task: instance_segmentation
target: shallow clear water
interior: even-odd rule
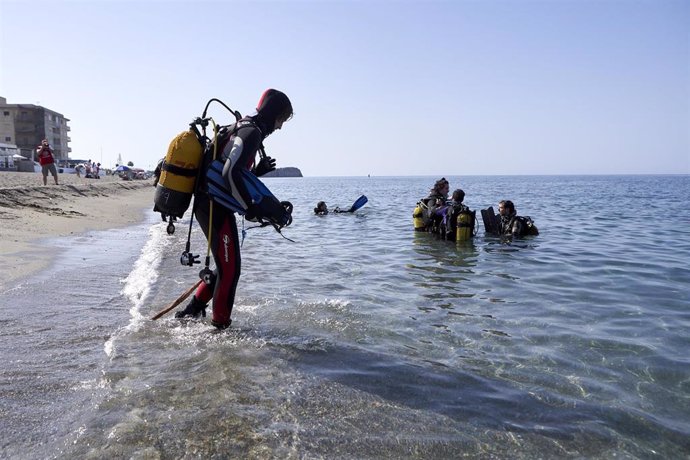
[[[249,229],[243,246],[243,268],[231,330],[217,333],[207,320],[180,322],[170,314],[155,322],[148,319],[197,281],[196,271],[178,263],[186,237],[185,219],[171,238],[154,215],[143,225],[48,242],[63,250],[54,267],[0,294],[1,448],[2,458],[190,458],[227,457],[258,458],[563,458],[678,458],[690,456],[690,271],[687,260],[690,255],[690,176],[523,176],[519,177],[450,177],[451,188],[462,187],[470,208],[482,209],[504,198],[514,200],[520,214],[532,216],[541,232],[538,237],[507,243],[479,232],[472,242],[457,245],[412,232],[411,212],[436,178],[317,178],[265,180],[277,196],[295,203],[294,224],[284,232],[295,244],[268,229]],[[314,216],[312,210],[318,200],[346,208],[362,193],[370,202],[354,215]],[[205,254],[206,246],[195,225],[192,252]]]

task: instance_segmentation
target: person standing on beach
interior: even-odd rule
[[[47,177],[49,172],[54,176],[55,185],[58,185],[58,175],[56,167],[54,161],[53,152],[49,145],[47,139],[43,139],[41,144],[37,148],[39,162],[42,168],[43,183],[47,186]]]
[[[240,248],[237,225],[234,212],[216,203],[211,209],[211,199],[207,190],[206,176],[202,174],[195,195],[195,216],[210,245],[216,268],[209,284],[201,282],[188,306],[174,314],[176,318],[205,316],[205,310],[209,301],[213,298],[213,307],[211,324],[221,330],[230,326],[232,310],[241,267]],[[242,170],[250,170],[258,177],[276,169],[276,161],[267,155],[256,164],[256,155],[262,147],[263,140],[293,116],[293,110],[289,98],[283,93],[274,89],[268,89],[263,93],[257,106],[255,115],[245,117],[237,122],[235,131],[224,139],[221,132],[217,141],[220,160],[224,162],[222,176],[234,198],[247,212],[246,216],[250,216],[254,213],[256,205],[252,204],[251,196],[242,177]],[[207,149],[201,166],[206,171],[213,160],[213,149]],[[209,218],[212,208],[212,221],[209,229]],[[282,214],[285,209],[273,210]],[[282,216],[274,216],[280,220]]]

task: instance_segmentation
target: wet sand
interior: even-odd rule
[[[152,209],[154,189],[152,180],[125,181],[115,176],[105,176],[100,179],[88,179],[71,174],[59,174],[58,179],[59,185],[55,185],[52,175],[48,177],[48,185],[43,186],[41,173],[8,172],[0,171],[0,290],[9,289],[18,278],[27,276],[48,265],[54,255],[51,250],[41,244],[41,239],[78,234],[92,230],[123,227],[140,222],[146,213]]]

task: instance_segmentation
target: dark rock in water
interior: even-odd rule
[[[261,177],[304,177],[299,169],[300,168],[292,167],[284,167],[282,168],[278,168],[275,170],[266,174]]]

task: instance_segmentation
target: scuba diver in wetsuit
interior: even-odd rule
[[[243,118],[237,122],[235,130],[229,135],[221,130],[217,136],[219,159],[224,162],[222,175],[232,196],[246,211],[246,217],[251,220],[253,216],[267,216],[276,221],[284,221],[286,210],[278,205],[264,210],[253,204],[248,190],[242,178],[241,169],[250,170],[258,177],[276,169],[276,161],[270,157],[265,155],[256,165],[255,160],[265,138],[291,118],[293,113],[291,102],[285,94],[275,89],[270,89],[264,92],[258,104],[256,114]],[[211,324],[220,329],[224,329],[230,326],[235,294],[240,275],[241,265],[239,236],[234,212],[216,203],[211,204],[211,199],[208,193],[206,176],[202,173],[200,182],[195,193],[195,216],[208,240],[210,230],[210,247],[216,266],[214,273],[209,284],[202,282],[197,289],[191,301],[186,307],[175,314],[176,318],[205,316],[208,302],[213,298],[213,308]],[[211,147],[204,154],[202,167],[205,172],[213,160],[214,151]],[[211,229],[209,229],[209,217],[212,213]]]
[[[535,236],[540,233],[530,217],[518,216],[513,202],[509,200],[501,200],[498,206],[500,218],[500,234],[504,236],[521,237],[529,235]]]
[[[443,219],[443,213],[446,209],[449,189],[449,182],[444,177],[435,182],[434,186],[430,191],[429,196],[423,200],[425,202],[428,209],[425,216],[425,221],[426,227],[435,233],[437,232]]]
[[[457,220],[460,213],[471,213],[470,209],[463,202],[466,193],[461,189],[457,189],[453,192],[451,201],[447,203],[447,207],[444,211],[444,219],[446,235],[445,234],[446,239],[452,240],[456,240]]]
[[[332,212],[337,214],[340,213],[353,213],[359,209],[367,203],[368,199],[365,195],[361,195],[353,204],[349,209],[343,209],[336,207]],[[319,201],[314,209],[314,213],[317,215],[325,215],[329,214],[329,210],[327,204],[323,201]]]
[[[327,205],[324,201],[319,201],[314,209],[314,213],[318,215],[325,215],[329,213],[329,211]]]

